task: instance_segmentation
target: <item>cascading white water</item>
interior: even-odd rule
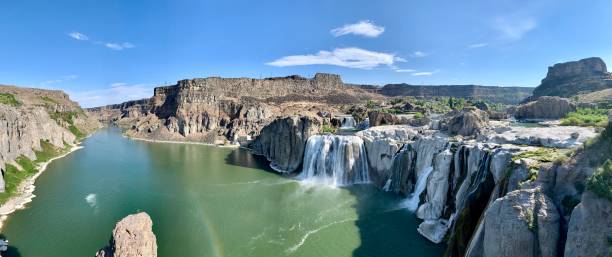
[[[316,135],[308,139],[304,157],[302,173],[298,176],[300,180],[335,186],[370,183],[367,158],[363,141],[360,137],[354,136],[324,135]]]
[[[350,116],[344,116],[346,117],[342,117],[341,124],[341,129],[355,129],[356,125],[357,125],[355,120],[354,117]]]
[[[402,204],[402,206],[406,207],[409,211],[414,212],[417,210],[419,203],[421,193],[426,189],[427,181],[428,178],[430,174],[433,170],[433,167],[429,166],[429,167],[424,168],[417,180],[417,182],[415,188],[413,192]]]

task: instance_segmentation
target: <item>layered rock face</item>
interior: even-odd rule
[[[120,112],[121,117],[115,118],[117,123],[131,124],[131,129],[126,132],[129,136],[160,140],[195,141],[211,143],[236,142],[245,142],[257,135],[263,127],[273,121],[275,117],[295,115],[314,116],[320,111],[330,112],[330,105],[361,102],[372,95],[357,88],[345,87],[338,75],[318,73],[311,79],[295,76],[261,79],[239,78],[220,78],[216,77],[201,79],[181,80],[176,85],[156,88],[151,99],[92,109],[105,120]]]
[[[321,124],[320,120],[310,117],[303,117],[293,116],[275,120],[263,128],[260,134],[254,141],[251,146],[253,153],[265,156],[271,163],[271,167],[277,171],[283,173],[290,173],[295,171],[300,167],[304,157],[304,153],[307,142],[311,136],[318,134]]]
[[[96,257],[157,257],[157,248],[156,237],[153,233],[152,228],[153,223],[148,214],[142,212],[140,213],[127,216],[117,223],[114,229],[108,246],[107,246],[96,253]]]
[[[518,119],[559,119],[564,117],[570,112],[576,111],[576,105],[569,100],[564,98],[556,97],[543,96],[534,101],[518,106],[515,113],[515,117]]]
[[[15,101],[11,103],[0,103],[0,169],[4,172],[7,164],[19,167],[15,160],[22,156],[32,160],[36,159],[35,151],[41,151],[41,141],[47,142],[58,148],[64,148],[66,144],[75,144],[78,136],[84,136],[99,127],[99,123],[85,114],[76,103],[71,101],[65,93],[58,91],[23,88],[8,86],[0,86],[0,93],[13,97]],[[0,191],[4,191],[4,182],[0,178]]]
[[[587,93],[612,88],[612,75],[608,73],[606,65],[601,58],[593,57],[576,61],[557,64],[548,68],[547,76],[543,79],[541,83],[533,92],[533,97],[538,98],[542,96],[552,96],[571,97],[583,93]]]
[[[523,87],[501,87],[489,86],[467,85],[435,85],[427,86],[403,84],[388,84],[379,90],[380,93],[387,96],[411,96],[421,98],[446,97],[453,97],[477,100],[482,100],[494,103],[513,104],[517,104],[523,99],[530,96],[532,94],[533,88]]]

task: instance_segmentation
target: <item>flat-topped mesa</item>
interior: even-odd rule
[[[306,95],[311,95],[340,90],[345,87],[339,75],[319,73],[317,73],[312,80],[296,75],[284,77],[279,77],[259,79],[245,78],[226,78],[214,77],[183,80],[179,81],[177,85],[179,92],[194,91],[202,92],[207,95],[222,96],[234,98],[247,97],[251,97],[261,99],[297,94]],[[163,89],[156,90],[156,93],[168,93],[173,91],[165,86]]]
[[[607,73],[607,69],[606,65],[602,59],[598,57],[592,57],[577,61],[573,61],[564,63],[559,63],[549,67],[546,79],[564,78],[576,76],[593,75],[603,75]]]
[[[551,96],[572,97],[581,94],[612,88],[612,75],[608,73],[606,65],[602,59],[598,57],[593,57],[575,61],[556,64],[548,69],[547,76],[542,80],[540,85],[534,90],[533,95],[530,99],[531,100],[544,96]]]
[[[448,97],[455,97],[478,100],[483,100],[494,103],[515,104],[519,102],[526,97],[530,96],[534,88],[524,87],[505,87],[491,86],[469,85],[420,85],[398,84],[388,84],[380,89],[380,93],[387,96],[411,96],[419,98]]]

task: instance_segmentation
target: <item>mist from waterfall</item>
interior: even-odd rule
[[[309,138],[307,144],[304,156],[303,167],[302,171],[298,177],[302,181],[333,186],[344,186],[348,185],[370,183],[367,159],[363,140],[359,137],[355,136],[325,135],[317,135]]]

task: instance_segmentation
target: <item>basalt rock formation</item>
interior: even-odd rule
[[[14,161],[21,156],[33,161],[37,158],[35,152],[42,150],[42,142],[48,143],[57,148],[65,148],[66,144],[71,145],[76,143],[78,139],[98,128],[100,123],[85,114],[83,110],[62,91],[22,88],[11,86],[0,86],[0,92],[2,99],[0,106],[0,168],[5,175],[6,165],[12,165],[20,169],[21,167]],[[0,177],[0,192],[4,192],[4,181]]]
[[[127,216],[117,223],[112,233],[112,236],[109,242],[109,245],[97,252],[95,256],[98,257],[157,257],[157,248],[156,237],[153,233],[152,228],[153,223],[149,215],[144,212],[139,213]]]
[[[338,75],[317,73],[312,79],[295,76],[261,79],[239,78],[222,78],[214,77],[202,79],[181,80],[175,85],[155,88],[153,97],[149,99],[90,109],[91,112],[96,113],[101,120],[111,120],[118,124],[127,124],[130,129],[125,133],[130,136],[141,138],[159,140],[194,141],[212,143],[237,142],[245,142],[257,136],[262,128],[276,118],[299,114],[306,116],[314,116],[321,111],[331,113],[330,106],[340,104],[359,103],[376,96],[358,88],[345,86]]]
[[[489,119],[488,113],[475,108],[466,108],[460,111],[455,110],[448,114],[442,125],[443,129],[445,129],[452,135],[473,136],[478,134],[482,131],[484,127],[488,125]]]
[[[254,141],[251,146],[253,153],[265,156],[271,162],[270,166],[275,170],[282,173],[290,173],[296,171],[300,166],[304,157],[304,153],[307,141],[312,136],[318,134],[322,122],[315,118],[305,116],[301,117],[293,116],[275,120],[263,128],[260,134]]]
[[[518,119],[557,119],[565,117],[567,113],[571,112],[576,111],[576,105],[568,99],[557,97],[543,96],[534,101],[523,104],[518,106],[514,115]]]
[[[449,97],[462,98],[473,100],[482,100],[493,103],[512,104],[517,104],[523,99],[530,96],[534,88],[524,87],[503,87],[489,86],[467,85],[420,85],[398,84],[387,84],[378,91],[385,96],[410,96],[420,98]]]
[[[612,74],[607,71],[606,65],[601,58],[595,57],[575,61],[556,64],[548,69],[547,75],[542,81],[540,85],[534,90],[532,99],[536,99],[543,96],[549,96],[572,97],[581,94],[612,88]]]

